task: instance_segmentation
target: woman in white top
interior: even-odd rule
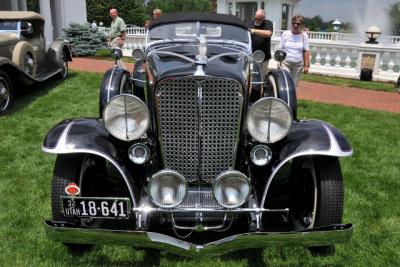
[[[285,31],[282,35],[279,46],[279,49],[286,51],[286,59],[282,63],[282,68],[289,71],[294,81],[295,87],[297,88],[302,72],[307,73],[309,69],[310,63],[309,58],[310,52],[308,38],[307,34],[303,33],[300,29],[304,18],[302,15],[295,15],[292,19],[292,29],[289,31]]]

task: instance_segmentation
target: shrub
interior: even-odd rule
[[[95,56],[98,57],[111,57],[111,50],[109,49],[105,50],[100,50],[95,53]]]
[[[58,38],[67,40],[71,43],[72,49],[72,54],[74,57],[85,56],[93,56],[96,52],[100,50],[104,50],[108,49],[107,45],[108,37],[96,27],[91,27],[90,25],[86,24],[70,23],[69,28],[62,28],[65,34]]]

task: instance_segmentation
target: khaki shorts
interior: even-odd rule
[[[298,62],[288,62],[284,60],[282,63],[282,69],[287,70],[291,75],[294,82],[295,88],[297,88],[299,82],[304,68],[304,61]]]

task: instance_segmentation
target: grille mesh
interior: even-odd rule
[[[242,100],[241,87],[239,83],[233,80],[215,79],[199,82],[189,79],[173,79],[162,82],[158,89],[158,106],[161,137],[166,167],[178,171],[190,182],[200,181],[210,182],[221,172],[230,168],[233,163],[236,146],[236,140],[239,124]]]

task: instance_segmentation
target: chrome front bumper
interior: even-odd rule
[[[321,227],[305,230],[289,232],[255,232],[233,235],[216,241],[201,245],[195,244],[162,234],[154,232],[119,230],[94,229],[83,228],[60,222],[45,221],[45,227],[47,236],[51,240],[64,243],[110,245],[125,245],[137,248],[152,248],[188,257],[210,257],[217,256],[243,249],[256,248],[261,248],[271,246],[302,246],[306,247],[315,246],[327,246],[339,243],[345,243],[350,240],[353,232],[353,224],[344,224]]]

